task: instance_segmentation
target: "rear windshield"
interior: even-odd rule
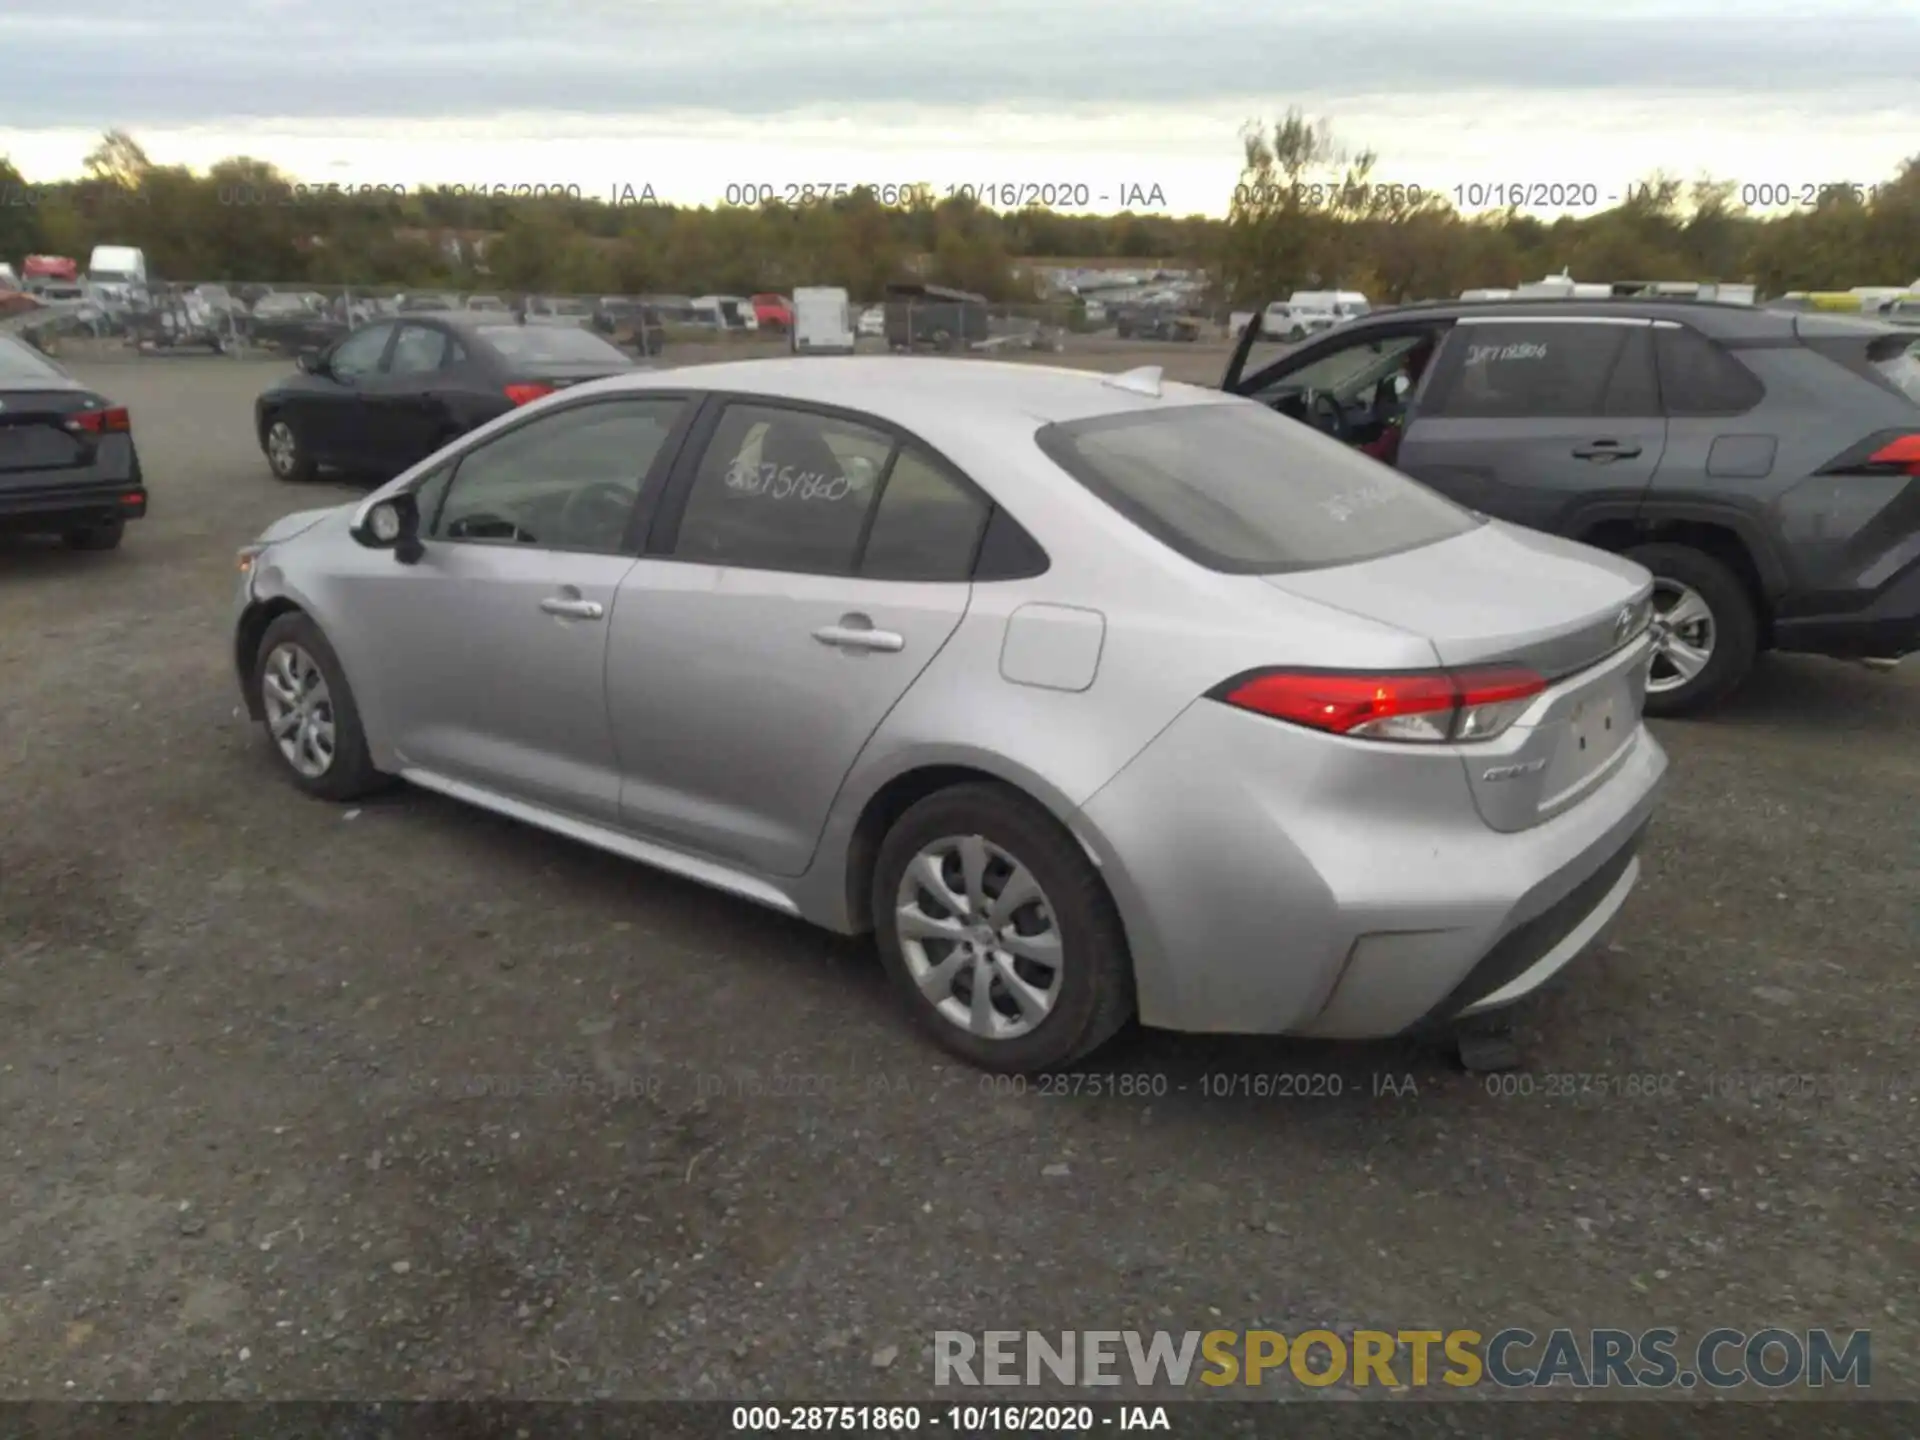
[[[1387,467],[1306,426],[1251,402],[1186,406],[1047,426],[1035,438],[1044,452],[1100,498],[1177,552],[1211,569],[1234,573],[1281,573],[1353,564],[1460,535],[1482,523],[1479,517]]]
[[[29,384],[63,378],[65,373],[30,347],[7,336],[0,335],[0,386]]]
[[[1877,372],[1916,403],[1920,403],[1920,339],[1901,349],[1893,349],[1893,353],[1885,355],[1878,353],[1880,347],[1876,347],[1869,361]]]
[[[478,332],[482,339],[505,358],[516,361],[565,363],[584,362],[626,365],[630,362],[625,354],[587,330],[568,327],[523,326],[516,325],[482,326]]]

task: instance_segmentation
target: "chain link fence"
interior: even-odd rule
[[[413,313],[450,311],[511,323],[579,325],[637,356],[679,359],[778,354],[793,349],[792,310],[739,297],[567,295],[317,285],[184,281],[109,293],[90,289],[82,296],[36,297],[29,307],[0,317],[0,326],[51,354],[86,360],[163,359],[183,356],[291,359],[304,350],[323,350],[363,324]],[[1105,306],[1073,300],[1009,304],[957,298],[889,296],[849,304],[847,347],[859,353],[920,352],[983,355],[1131,350],[1149,345],[1226,343],[1228,326],[1216,319],[1159,306]]]

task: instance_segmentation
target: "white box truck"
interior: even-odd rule
[[[793,354],[852,354],[856,347],[855,323],[848,290],[837,287],[802,287],[793,292],[790,349]]]

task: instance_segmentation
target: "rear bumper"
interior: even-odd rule
[[[1920,650],[1920,560],[1915,561],[1881,588],[1862,609],[1847,612],[1777,618],[1774,625],[1774,645],[1777,650],[1850,658],[1899,658]]]
[[[1587,948],[1622,905],[1638,877],[1637,851],[1667,768],[1665,752],[1643,726],[1605,782],[1573,808],[1525,830],[1502,834],[1481,820],[1458,760],[1359,745],[1259,717],[1204,701],[1189,711],[1084,807],[1076,830],[1101,867],[1127,928],[1143,1024],[1178,1030],[1359,1039],[1384,1037],[1518,1000]]]
[[[118,483],[88,482],[0,488],[0,530],[16,533],[50,533],[142,518],[147,514],[148,498],[144,483],[138,480]]]

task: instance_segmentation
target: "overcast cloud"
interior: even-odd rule
[[[1423,94],[1510,89],[1567,92],[1570,106],[1598,92],[1683,91],[1699,96],[1770,94],[1817,109],[1914,91],[1920,7],[1910,3],[1715,6],[1574,0],[1542,5],[1483,0],[1427,7],[1409,3],[1267,4],[1238,0],[1185,0],[1125,9],[1095,0],[658,0],[645,4],[579,0],[318,0],[91,0],[81,29],[50,32],[43,9],[0,16],[0,130],[217,125],[243,118],[450,119],[538,111],[625,116],[696,109],[749,117],[838,104],[1059,107],[1218,104],[1223,96],[1266,97],[1273,106],[1340,88]]]

